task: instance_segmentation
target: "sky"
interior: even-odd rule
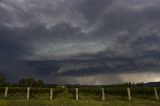
[[[0,74],[6,76],[8,82],[16,82],[20,79],[34,77],[32,78],[44,80],[46,83],[67,84],[92,84],[96,85],[103,84],[108,84],[126,82],[143,82],[160,81],[160,13],[160,0],[0,0]]]

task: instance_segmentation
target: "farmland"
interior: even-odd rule
[[[127,92],[126,87],[118,87],[120,88],[112,87],[104,87],[105,99],[105,101],[102,101],[101,96],[102,98],[102,92],[100,87],[96,88],[88,88],[82,87],[78,89],[78,100],[76,100],[75,96],[76,98],[75,88],[59,87],[53,88],[53,98],[54,99],[50,100],[50,89],[52,88],[30,88],[30,96],[29,100],[26,99],[27,89],[26,87],[9,87],[7,97],[4,97],[5,88],[1,86],[0,91],[0,106],[76,106],[125,106],[156,106],[160,105],[160,101],[155,99],[155,95],[154,92],[153,87],[134,87],[130,88],[131,92],[132,100],[130,101],[128,100],[128,96]],[[160,95],[160,88],[157,88],[158,95]]]

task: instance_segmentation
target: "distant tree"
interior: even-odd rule
[[[6,83],[6,78],[2,75],[0,75],[0,85],[4,85],[2,84]]]
[[[19,86],[24,87],[30,87],[34,86],[36,81],[32,78],[27,78],[29,79],[21,79],[19,82]]]
[[[19,86],[22,87],[43,87],[44,86],[44,82],[41,80],[37,80],[36,82],[36,80],[32,78],[27,78],[29,79],[21,79],[19,82]]]
[[[35,82],[35,86],[38,87],[43,87],[44,86],[44,82],[42,80],[38,80]]]

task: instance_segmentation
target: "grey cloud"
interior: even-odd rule
[[[83,14],[90,24],[92,24],[96,22],[97,21],[102,18],[108,8],[111,7],[113,1],[111,0],[99,0],[101,1],[97,0],[92,1],[94,0],[82,0],[85,2],[81,3],[82,4],[78,6],[78,10],[82,13],[83,13]]]
[[[77,83],[80,81],[79,77],[83,76],[87,78],[87,76],[91,78],[91,82],[100,75],[113,74],[114,79],[110,78],[110,80],[120,80],[119,76],[120,74],[144,72],[151,72],[157,73],[159,68],[159,63],[160,53],[159,49],[160,35],[160,21],[159,23],[160,15],[159,0],[140,0],[142,1],[134,0],[124,0],[122,1],[114,0],[51,0],[0,0],[0,50],[1,66],[0,70],[7,75],[13,73],[16,77],[20,72],[25,76],[32,75],[37,78],[41,78],[49,82],[53,77],[57,76],[61,84],[65,78],[77,79]],[[24,70],[22,71],[15,71],[17,70]],[[10,61],[10,64],[6,64]]]
[[[62,22],[63,23],[70,23],[74,25],[75,26],[81,26],[81,24],[83,25],[83,17],[75,11],[73,11],[72,5],[76,4],[72,1],[74,0],[65,1],[55,0],[49,0],[45,1],[41,0],[33,0],[35,1],[29,0],[25,0],[21,2],[14,0],[12,1],[6,0],[6,2],[2,2],[1,8],[9,13],[4,16],[8,15],[7,18],[9,18],[9,23],[6,24],[12,27],[25,27],[33,23],[33,24],[40,23],[44,24],[49,28],[53,26]]]

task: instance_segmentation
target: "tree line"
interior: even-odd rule
[[[59,85],[55,84],[47,84],[43,82],[45,81],[41,80],[36,80],[33,78],[26,78],[25,80],[25,78],[18,81],[18,83],[7,83],[6,81],[6,77],[5,77],[1,75],[0,76],[0,86],[4,86],[17,87],[54,87]],[[70,88],[75,87],[81,88],[82,86],[82,88],[85,87],[87,88],[92,87],[92,88],[101,86],[102,87],[114,88],[115,87],[144,87],[145,85],[143,82],[139,83],[135,83],[128,82],[126,83],[120,83],[108,85],[83,85],[77,84],[73,85],[67,84],[65,86]]]

